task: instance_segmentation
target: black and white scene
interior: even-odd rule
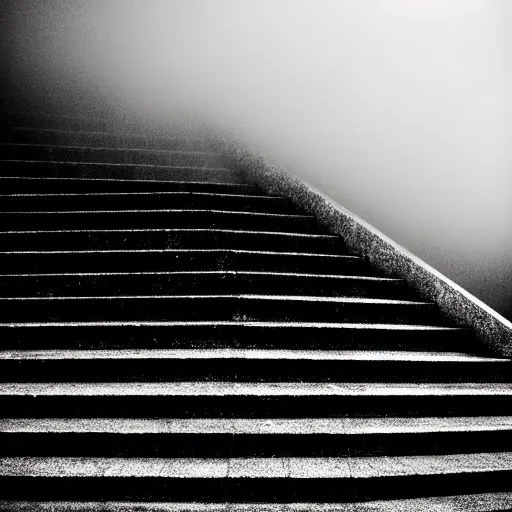
[[[512,510],[512,0],[0,0],[0,512],[487,512]]]

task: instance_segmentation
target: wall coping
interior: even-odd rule
[[[401,277],[425,299],[437,303],[443,315],[458,325],[472,329],[480,340],[495,354],[503,356],[512,356],[512,323],[480,300],[367,222],[300,178],[285,171],[267,157],[250,148],[247,143],[231,134],[217,132],[212,136],[220,145],[229,162],[243,173],[249,181],[260,187],[268,193],[289,197],[299,210],[316,216],[319,224],[333,233],[341,236],[349,250],[367,258],[371,265],[386,275]]]

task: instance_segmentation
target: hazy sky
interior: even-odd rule
[[[296,174],[302,176],[505,315],[512,319],[512,2],[508,0],[182,0],[18,1],[3,4],[4,35],[15,55],[4,54],[4,65],[33,70],[53,81],[56,77],[92,88],[107,97],[116,96],[132,108],[153,112],[170,112],[173,104],[191,105],[235,126]]]

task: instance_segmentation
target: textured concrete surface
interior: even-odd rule
[[[111,359],[201,359],[209,360],[222,359],[308,360],[329,361],[398,361],[441,362],[459,362],[476,363],[503,362],[510,364],[508,359],[480,357],[462,353],[418,352],[394,351],[348,350],[344,351],[332,350],[325,351],[315,350],[259,349],[226,348],[220,349],[213,349],[132,349],[98,350],[6,350],[0,352],[0,360],[69,360],[84,359],[88,360]]]
[[[163,458],[55,457],[6,457],[0,459],[0,476],[60,477],[145,477],[222,479],[227,478],[253,478],[257,479],[280,478],[287,479],[292,478],[314,479],[333,478],[344,479],[377,478],[390,476],[437,475],[481,472],[512,471],[512,452],[507,452],[465,454],[377,457],[312,457],[234,458]]]
[[[302,180],[284,171],[262,155],[248,148],[246,144],[232,136],[220,135],[212,131],[212,135],[224,149],[230,163],[243,171],[249,181],[261,187],[267,193],[289,197],[300,211],[315,215],[319,224],[331,232],[342,236],[347,247],[354,252],[367,258],[372,266],[386,275],[403,278],[427,300],[436,302],[444,315],[459,325],[466,326],[473,329],[484,346],[501,355],[512,356],[512,323],[507,320],[474,296],[450,280],[366,222]]]
[[[112,502],[108,503],[92,502],[77,503],[73,502],[12,502],[0,501],[0,512],[8,512],[147,512],[379,512],[485,512],[510,510],[512,506],[512,493],[485,493],[487,494],[464,495],[401,500],[373,501],[362,503],[334,503],[330,504],[308,503],[291,503],[287,504],[265,503],[232,503],[228,504],[202,503],[142,503]]]
[[[224,433],[237,434],[337,434],[349,435],[395,433],[471,432],[493,432],[512,429],[512,416],[484,416],[480,417],[436,417],[342,418],[258,419],[141,419],[109,418],[88,419],[84,418],[0,419],[0,432],[49,433],[107,433],[130,434],[220,434]]]
[[[0,389],[0,396],[169,396],[356,396],[488,396],[512,396],[512,383],[451,383],[447,384],[413,383],[409,384],[369,383],[296,383],[292,382],[276,383],[228,382],[173,382],[165,383],[143,382],[113,383],[83,383],[66,382],[62,383],[6,383]]]

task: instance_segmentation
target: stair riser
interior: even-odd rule
[[[120,179],[176,181],[184,181],[228,183],[244,183],[244,176],[238,171],[216,168],[209,169],[205,168],[180,166],[174,167],[165,167],[137,165],[124,165],[81,163],[35,162],[2,162],[1,171],[1,176],[40,177],[84,178],[101,179]]]
[[[443,321],[435,307],[427,305],[383,303],[345,303],[321,301],[311,301],[252,299],[240,299],[220,296],[209,298],[150,298],[118,299],[42,300],[32,301],[28,299],[0,300],[0,322],[86,321],[142,321],[146,320],[185,321],[211,320],[224,321],[290,321],[388,323],[434,325],[443,325]]]
[[[220,193],[227,194],[242,194],[261,195],[261,191],[249,185],[239,184],[203,183],[162,181],[158,182],[144,181],[143,177],[141,181],[131,180],[128,172],[128,176],[121,177],[126,181],[112,181],[97,179],[90,180],[86,179],[45,179],[17,178],[13,177],[0,179],[0,199],[3,195],[10,194],[32,193],[30,194],[54,193],[58,194],[71,193],[118,192],[171,192],[178,191]]]
[[[302,252],[312,254],[343,254],[343,245],[339,237],[306,237],[290,235],[259,233],[238,233],[207,231],[202,232],[190,231],[151,231],[121,231],[22,233],[0,233],[0,245],[3,251],[58,250],[103,250],[126,249],[231,249],[252,250],[256,247],[261,251],[290,252]]]
[[[41,161],[70,162],[112,163],[117,164],[133,164],[202,167],[222,167],[222,160],[219,155],[200,152],[185,152],[181,150],[177,152],[146,150],[130,150],[103,148],[83,148],[19,145],[21,146],[0,145],[0,160]]]
[[[315,418],[346,417],[406,417],[512,415],[512,396],[470,395],[440,396],[436,395],[398,396],[263,396],[70,396],[0,396],[3,417],[36,418],[97,418],[139,418],[158,417],[181,418]]]
[[[146,326],[134,327],[40,327],[0,327],[1,349],[65,349],[168,348],[267,348],[325,350],[397,350],[420,351],[432,350],[443,351],[477,351],[475,340],[464,331],[396,331],[391,333],[382,329],[345,329],[329,328],[327,324],[322,328],[294,327],[278,327],[216,326],[150,327]]]
[[[42,457],[176,457],[182,458],[195,457],[201,458],[218,457],[313,457],[441,455],[459,453],[474,453],[477,446],[479,451],[488,453],[512,449],[512,430],[498,431],[466,432],[347,434],[251,434],[230,433],[160,434],[142,433],[130,434],[100,433],[0,433],[0,456],[19,457],[23,456]]]
[[[344,258],[293,255],[237,253],[227,250],[223,251],[172,252],[124,253],[115,252],[109,253],[77,253],[73,254],[45,253],[0,253],[0,275],[20,273],[27,274],[85,272],[140,272],[150,270],[154,272],[175,271],[206,271],[225,270],[283,272],[292,272],[318,274],[332,274],[348,276],[372,276],[375,272],[361,259],[348,257]]]
[[[3,231],[62,230],[71,229],[75,230],[86,229],[155,229],[162,228],[185,229],[230,229],[262,231],[274,231],[304,233],[312,233],[318,231],[315,218],[305,217],[275,217],[270,215],[249,213],[245,214],[206,211],[156,212],[147,211],[143,212],[117,212],[57,213],[6,213],[0,214],[0,223]]]
[[[479,471],[471,474],[418,475],[412,476],[385,476],[378,478],[324,478],[316,479],[306,478],[267,478],[263,479],[247,478],[185,478],[145,477],[48,477],[0,477],[0,484],[4,490],[2,499],[45,500],[82,500],[173,501],[255,502],[332,502],[377,499],[411,498],[425,495],[425,489],[435,489],[436,496],[470,493],[509,491],[512,471],[492,472]]]
[[[254,359],[235,358],[229,359],[134,359],[129,360],[109,359],[81,360],[0,360],[0,382],[163,382],[186,381],[271,382],[364,382],[368,383],[389,382],[397,383],[436,382],[452,383],[457,382],[512,382],[511,363],[483,363],[380,361],[338,361]]]
[[[217,294],[221,295],[238,294],[301,295],[360,297],[410,300],[415,296],[403,282],[369,281],[355,279],[334,279],[307,277],[303,278],[297,277],[273,275],[246,275],[224,274],[217,275],[199,274],[153,275],[109,275],[90,276],[54,276],[0,277],[0,297],[91,296],[141,295],[200,295]]]
[[[96,148],[121,148],[155,150],[188,150],[193,151],[208,150],[208,146],[200,141],[196,140],[161,138],[153,138],[143,135],[116,134],[105,132],[84,132],[62,131],[31,129],[17,129],[13,128],[0,131],[0,142],[18,144],[37,144],[41,145],[78,146]]]
[[[1,211],[8,212],[53,211],[133,210],[172,209],[190,209],[240,211],[294,214],[295,212],[289,200],[282,198],[274,198],[266,199],[252,196],[220,195],[193,195],[188,193],[176,194],[133,194],[127,195],[83,195],[27,196],[1,197]]]

